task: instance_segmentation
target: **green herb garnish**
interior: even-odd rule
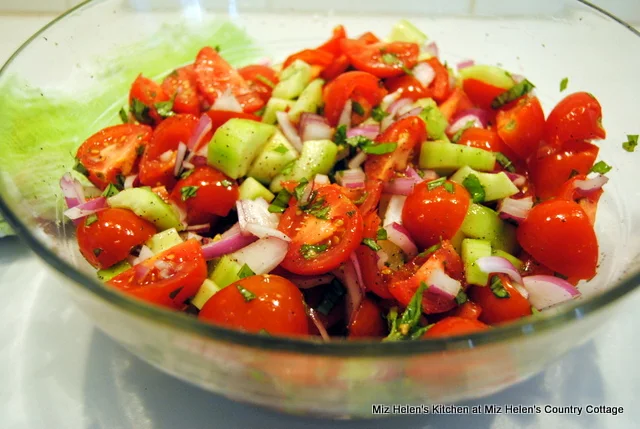
[[[511,160],[503,154],[499,152],[495,154],[497,162],[507,171],[510,172],[515,172],[515,168],[513,165]]]
[[[94,254],[97,258],[101,254],[103,250],[99,248],[94,248],[93,251]]]
[[[123,106],[119,111],[119,114],[121,121],[125,124],[129,123],[129,117]]]
[[[181,188],[181,197],[182,201],[186,201],[190,198],[195,197],[197,193],[199,187],[197,186],[186,186]]]
[[[469,174],[463,181],[463,186],[468,190],[472,197],[472,201],[475,203],[481,203],[485,201],[485,197],[486,195],[485,190],[478,177],[474,174]]]
[[[232,186],[233,183],[230,180],[226,179],[222,179],[224,180],[220,181],[221,186],[225,187],[229,187]]]
[[[86,217],[85,222],[85,226],[89,226],[94,223],[98,221],[98,218],[96,214],[95,213]]]
[[[371,116],[375,121],[380,122],[387,116],[390,114],[383,110],[380,106],[376,106],[376,107],[372,109]]]
[[[457,295],[456,294],[455,300],[458,305],[461,305],[467,302],[468,298],[467,294],[462,290],[460,290]]]
[[[173,111],[174,102],[177,95],[177,91],[171,100],[159,102],[155,103],[154,106],[159,116],[163,118],[167,118],[176,114]]]
[[[114,185],[110,183],[109,183],[101,195],[107,198],[111,197],[119,193],[119,192],[118,188]]]
[[[623,143],[622,144],[623,149],[627,151],[628,152],[634,152],[638,144],[638,141],[639,135],[627,135],[627,141]]]
[[[513,101],[514,101],[532,91],[536,87],[531,82],[526,79],[516,84],[512,87],[506,91],[494,98],[491,104],[492,109],[497,109]]]
[[[364,153],[376,155],[381,155],[389,153],[394,152],[397,147],[397,143],[378,143],[380,144],[375,144],[364,146],[361,148]]]
[[[590,172],[592,172],[600,174],[605,174],[611,170],[612,166],[609,165],[605,162],[601,160],[601,161],[597,162],[590,170]]]
[[[275,84],[270,80],[264,76],[259,74],[257,75],[256,75],[255,79],[263,83],[272,89],[275,88]]]
[[[429,255],[432,253],[433,253],[441,248],[441,244],[435,244],[431,246],[424,251],[419,254],[418,257],[424,257]]]
[[[466,122],[464,126],[460,129],[451,137],[451,140],[454,144],[458,142],[462,135],[466,130],[475,126],[475,121],[471,120]]]
[[[288,207],[288,205],[291,195],[286,189],[282,189],[277,195],[273,202],[269,205],[268,210],[271,213],[283,213]]]
[[[352,202],[356,205],[360,205],[364,203],[368,195],[368,192],[364,192],[361,197],[354,201]]]
[[[236,283],[236,287],[246,302],[249,302],[257,298],[255,294],[245,288],[241,285]]]
[[[372,250],[377,252],[377,251],[381,250],[381,246],[373,239],[369,238],[364,238],[361,243],[366,246],[368,247]]]
[[[388,236],[386,229],[382,228],[378,228],[376,236],[377,240],[385,240],[389,237]]]
[[[287,147],[283,144],[280,144],[280,145],[273,149],[273,151],[282,154],[287,153],[288,151]]]
[[[255,272],[246,264],[244,264],[240,269],[237,274],[238,278],[241,279],[251,276],[255,275]]]
[[[443,185],[446,181],[446,177],[443,177],[427,182],[427,187],[430,191],[435,189]]]
[[[346,293],[346,290],[342,284],[338,280],[334,279],[329,286],[316,310],[323,315],[327,316],[335,306]]]
[[[153,124],[153,120],[150,115],[150,108],[145,104],[137,98],[133,98],[131,102],[130,110],[133,115],[138,122],[144,124]]]
[[[309,182],[306,178],[301,179],[298,184],[294,189],[294,194],[295,198],[299,201],[301,201],[304,194],[304,192]]]
[[[317,245],[307,244],[303,244],[300,248],[300,253],[303,257],[303,258],[308,260],[315,258],[319,254],[325,252],[328,248],[328,244]]]
[[[454,185],[450,182],[445,182],[443,185],[444,188],[447,192],[452,194],[455,193]]]
[[[560,85],[560,92],[562,92],[567,88],[568,82],[568,77],[565,77],[561,80]]]
[[[180,176],[181,179],[185,179],[187,178],[192,174],[193,174],[195,170],[193,169],[189,170],[185,170]]]
[[[421,337],[427,329],[418,325],[422,312],[422,301],[424,292],[427,288],[426,282],[421,282],[418,288],[402,315],[398,319],[397,309],[392,308],[387,316],[390,332],[388,336],[382,341],[388,341],[409,340]]]
[[[361,116],[363,116],[365,115],[365,111],[361,104],[357,102],[352,100],[352,111],[357,114]]]
[[[337,145],[346,144],[347,142],[347,126],[345,125],[341,125],[336,128],[333,138],[333,140]]]
[[[74,167],[72,168],[76,171],[85,176],[89,176],[89,172],[87,168],[76,158]]]
[[[509,292],[505,289],[503,284],[499,277],[497,276],[493,276],[492,275],[491,280],[490,288],[494,295],[499,298],[510,298],[510,296]]]

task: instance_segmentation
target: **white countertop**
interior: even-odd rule
[[[71,302],[64,288],[45,268],[43,263],[15,238],[0,239],[0,287],[3,292],[0,315],[4,328],[0,333],[0,427],[4,429],[35,428],[95,429],[102,428],[168,429],[179,428],[281,428],[286,427],[315,429],[329,426],[328,422],[284,415],[227,400],[177,380],[156,370],[133,356],[92,326],[90,322]],[[594,340],[573,351],[538,376],[473,404],[507,404],[569,406],[603,405],[624,407],[622,415],[556,415],[550,414],[528,415],[418,416],[376,421],[332,422],[330,426],[341,428],[388,428],[393,425],[409,428],[547,428],[630,428],[639,426],[640,410],[635,401],[640,397],[640,370],[637,362],[640,355],[640,337],[636,334],[640,321],[640,293],[627,300]],[[6,59],[18,45],[50,20],[50,16],[0,16],[0,61]]]

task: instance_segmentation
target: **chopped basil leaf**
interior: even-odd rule
[[[334,279],[331,283],[324,295],[322,300],[315,310],[326,316],[327,316],[335,306],[346,293],[346,290],[342,284],[338,280]]]
[[[515,168],[513,165],[511,160],[503,154],[499,152],[498,152],[494,155],[496,155],[496,159],[499,164],[507,171],[512,173],[515,172]]]
[[[297,160],[294,160],[289,163],[281,170],[281,174],[286,176],[292,172],[295,165],[295,161]]]
[[[406,67],[406,66],[395,54],[391,53],[385,52],[381,49],[381,54],[382,54],[381,58],[384,63],[388,65],[400,65],[401,69],[408,75],[412,75],[412,71]]]
[[[119,114],[121,121],[125,124],[129,123],[129,118],[127,113],[124,108],[121,108],[119,112]]]
[[[380,106],[376,106],[371,112],[371,116],[375,121],[380,122],[387,116],[390,114],[383,110]]]
[[[452,194],[455,193],[454,185],[450,182],[445,182],[443,185],[444,189],[448,192]]]
[[[110,183],[109,183],[101,195],[107,198],[111,197],[119,193],[119,192],[118,188],[114,185]]]
[[[96,214],[95,213],[86,217],[85,222],[85,226],[89,226],[94,223],[97,222],[98,218]]]
[[[101,254],[103,250],[99,248],[94,248],[93,251],[94,255],[97,257]]]
[[[245,288],[241,285],[236,283],[236,287],[246,302],[249,302],[257,298],[255,294]]]
[[[304,212],[320,219],[327,220],[330,207],[326,202],[324,198],[317,198],[317,191],[313,191],[310,195],[308,202],[302,205],[299,205],[300,209]]]
[[[402,314],[398,320],[397,315],[397,311],[395,315],[390,312],[387,318],[390,325],[390,334],[382,341],[412,340],[423,334],[423,327],[418,326],[422,312],[422,303],[424,291],[428,288],[425,282],[420,282],[420,285]]]
[[[397,143],[381,143],[377,144],[373,144],[362,147],[362,151],[368,154],[381,155],[389,153],[394,152],[397,147]]]
[[[452,136],[451,140],[453,143],[457,143],[462,135],[467,129],[471,128],[475,125],[475,121],[471,120],[466,122],[464,126],[460,129]]]
[[[364,203],[368,195],[368,192],[364,192],[361,197],[354,201],[352,202],[356,205],[360,205]]]
[[[334,135],[333,140],[338,145],[347,143],[347,126],[345,125],[341,125],[336,128]]]
[[[268,336],[272,336],[267,330],[263,328],[264,329],[261,329],[258,333],[259,335]]]
[[[389,237],[388,236],[386,229],[382,228],[379,228],[377,231],[376,238],[377,236],[377,240],[385,240]]]
[[[237,274],[240,279],[255,275],[255,272],[246,264],[244,264],[240,269]]]
[[[418,257],[424,257],[429,255],[432,253],[433,253],[441,248],[441,244],[436,244],[431,246],[424,251],[419,254]]]
[[[196,196],[198,188],[200,187],[196,186],[186,186],[181,188],[181,197],[182,201],[186,201],[188,199]]]
[[[397,323],[398,311],[397,307],[393,306],[389,311],[387,315],[387,322],[388,328],[390,332],[393,332],[397,330]]]
[[[299,181],[299,183],[294,189],[294,194],[295,198],[299,201],[302,199],[304,192],[309,182],[306,178],[303,178],[303,179]]]
[[[145,146],[143,145],[141,145],[136,148],[136,152],[138,156],[142,156],[144,154]]]
[[[491,104],[492,109],[497,109],[513,101],[514,101],[532,91],[536,87],[531,82],[526,79],[516,84],[512,87],[506,91],[494,98]]]
[[[263,116],[266,109],[266,106],[261,108],[254,113],[255,115],[261,117]]]
[[[286,189],[282,189],[277,195],[273,202],[269,206],[268,211],[271,213],[283,213],[288,207],[289,200],[291,195]]]
[[[183,288],[184,287],[178,287],[178,288],[172,291],[169,295],[169,296],[171,299],[175,299],[176,297],[180,292]]]
[[[467,302],[468,298],[467,294],[462,290],[460,290],[456,296],[455,299],[458,305],[461,305]]]
[[[416,329],[410,333],[408,339],[411,340],[416,340],[421,339],[424,335],[434,324],[431,324],[426,326],[420,327]]]
[[[381,246],[378,244],[377,244],[375,240],[370,238],[365,238],[362,240],[362,244],[368,247],[372,250],[378,252],[376,251],[381,250]]]
[[[74,166],[73,169],[81,174],[85,176],[89,176],[89,172],[85,166],[76,158],[76,161]]]
[[[517,122],[513,119],[512,119],[505,125],[505,129],[508,131],[513,131],[517,126]]]
[[[327,244],[318,245],[304,244],[300,248],[300,253],[303,257],[303,258],[308,260],[315,258],[319,254],[325,252],[328,248]]]
[[[569,175],[569,179],[570,179],[580,174],[580,172],[578,170],[574,169],[572,169]]]
[[[560,84],[560,92],[564,91],[567,87],[568,83],[568,77],[564,77],[561,81]]]
[[[627,151],[628,152],[634,152],[638,144],[638,141],[639,135],[627,135],[627,141],[623,143],[622,144],[623,149]]]
[[[510,296],[509,292],[505,289],[503,284],[499,277],[497,276],[493,276],[492,275],[491,280],[490,288],[494,295],[499,298],[510,298]]]
[[[613,168],[605,162],[603,161],[598,161],[590,170],[590,172],[592,172],[600,174],[605,174],[610,171]]]
[[[185,179],[187,178],[192,174],[193,174],[195,170],[193,169],[189,170],[185,170],[180,176],[181,179]]]
[[[255,79],[263,83],[272,89],[275,88],[275,84],[270,80],[264,76],[259,74],[257,75],[256,75]]]
[[[364,117],[365,113],[364,109],[361,104],[357,102],[352,100],[352,111],[357,114]]]
[[[540,314],[540,311],[536,308],[533,306],[531,306],[531,311],[533,316]]]
[[[154,106],[158,114],[163,118],[167,118],[176,114],[173,112],[174,102],[177,95],[177,91],[171,99],[172,100],[160,102],[155,103]]]
[[[153,120],[150,115],[150,108],[137,98],[133,98],[131,102],[130,111],[138,122],[144,124],[153,124]]]
[[[287,152],[289,152],[288,151],[287,147],[283,144],[281,144],[272,150],[278,153],[283,154]]]
[[[469,174],[463,181],[463,186],[468,190],[472,197],[472,201],[475,203],[481,203],[485,201],[485,197],[486,195],[485,190],[480,181],[478,177],[474,174]]]
[[[233,183],[229,180],[225,179],[220,182],[221,186],[225,187],[229,187],[232,186]]]
[[[357,212],[353,210],[352,211],[348,211],[346,214],[350,217],[354,217],[352,216]]]
[[[438,187],[443,185],[446,181],[446,177],[443,177],[427,182],[427,187],[430,191],[435,189]]]
[[[115,186],[120,190],[124,189],[124,184],[126,180],[126,178],[125,176],[121,174],[117,174],[116,177],[116,181]]]

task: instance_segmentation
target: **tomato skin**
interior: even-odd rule
[[[470,203],[469,193],[464,187],[454,182],[448,182],[453,186],[454,192],[450,193],[441,185],[429,191],[427,182],[422,182],[414,186],[412,193],[406,199],[402,215],[403,224],[409,232],[419,248],[425,249],[444,240],[451,239],[459,229],[467,213]]]
[[[203,257],[200,243],[193,239],[172,247],[152,257],[111,279],[108,284],[117,288],[126,293],[148,302],[176,310],[183,310],[185,301],[195,295],[207,276],[207,266]],[[169,267],[162,270],[157,266],[158,260]]]
[[[507,298],[499,298],[495,296],[488,285],[482,286],[474,286],[469,289],[468,293],[472,300],[478,304],[482,309],[479,319],[482,322],[491,325],[499,324],[505,322],[518,319],[532,314],[531,308],[531,304],[513,287],[511,279],[507,276],[502,274],[495,274],[500,278],[505,290],[511,295]]]
[[[579,141],[570,141],[565,144],[555,153],[540,157],[532,156],[529,161],[529,167],[530,177],[534,185],[536,194],[540,199],[547,199],[557,194],[564,183],[569,180],[571,175],[575,173],[582,175],[587,175],[597,159],[599,148],[596,146],[587,142]]]
[[[429,90],[433,99],[439,103],[447,99],[450,94],[450,84],[449,73],[446,67],[440,63],[440,61],[435,57],[427,59],[426,61],[436,73],[433,81],[429,86],[428,90]]]
[[[412,68],[417,64],[417,60],[419,53],[419,46],[414,43],[401,42],[379,43],[368,44],[364,41],[348,39],[344,39],[340,42],[343,53],[349,58],[352,66],[358,70],[364,71],[372,74],[380,78],[385,78],[402,75],[405,68]],[[396,62],[385,62],[383,58],[384,54],[394,55]]]
[[[331,53],[335,56],[339,56],[342,52],[340,46],[340,40],[346,38],[346,32],[344,26],[338,25],[333,29],[333,33],[331,38],[326,42],[322,45],[316,49],[324,51]]]
[[[448,317],[441,320],[432,326],[425,334],[422,338],[431,338],[452,336],[468,334],[483,331],[490,328],[485,324],[476,320],[468,319],[457,317]]]
[[[586,174],[579,174],[566,181],[559,189],[554,196],[559,199],[576,202],[580,205],[587,215],[592,225],[594,225],[596,217],[598,203],[604,191],[602,188],[591,192],[585,196],[578,193],[575,184],[576,181],[588,180]]]
[[[543,110],[537,97],[533,96],[528,96],[520,99],[514,104],[500,110],[496,115],[498,133],[501,138],[520,158],[524,160],[537,150],[544,135],[545,120]]]
[[[262,65],[250,65],[242,68],[238,69],[238,73],[248,82],[250,87],[262,100],[266,104],[270,98],[273,90],[273,87],[278,84],[279,80],[277,74],[272,68]],[[269,85],[262,80],[261,80],[260,76],[273,84],[273,86]]]
[[[365,163],[364,169],[368,179],[373,180],[379,180],[383,182],[390,180],[396,171],[404,171],[406,168],[411,155],[416,147],[427,139],[427,133],[425,124],[423,120],[416,116],[410,116],[394,123],[375,139],[377,143],[386,143],[393,142],[397,143],[397,148],[392,152],[381,155],[369,155]]]
[[[595,276],[598,259],[598,244],[595,232],[586,213],[578,204],[572,201],[554,200],[549,200],[533,207],[528,216],[520,225],[517,231],[517,238],[523,249],[538,261],[551,269],[568,277],[577,277],[581,279],[589,279]]]
[[[288,336],[309,335],[308,324],[302,294],[295,285],[285,278],[275,275],[266,274],[246,277],[226,287],[211,297],[203,307],[198,316],[200,320],[232,328],[241,329],[248,332],[257,333],[265,329],[270,335],[284,335]],[[254,294],[255,298],[247,301],[239,291],[238,284]]]
[[[177,205],[186,209],[187,217],[188,224],[200,224],[209,223],[217,216],[227,216],[232,208],[234,207],[239,195],[236,181],[228,177],[214,168],[209,166],[197,166],[189,176],[183,179],[179,180],[171,193],[171,198]],[[197,187],[195,195],[185,200],[183,199],[182,192],[183,187]],[[220,182],[229,181],[230,185],[225,186]]]
[[[504,143],[496,131],[491,129],[486,129],[473,127],[464,131],[457,143],[463,145],[482,149],[493,152],[499,152],[505,155],[515,164],[518,158],[508,145]],[[496,162],[496,167],[500,169],[500,164]]]
[[[328,185],[318,188],[315,202],[324,200],[323,207],[329,207],[325,220],[306,213],[298,214],[299,209],[297,204],[291,204],[281,217],[278,229],[288,235],[292,240],[286,258],[281,264],[283,268],[295,274],[308,275],[322,274],[335,269],[348,259],[353,251],[360,245],[363,233],[362,217],[356,206],[345,196],[337,185]],[[302,247],[304,245],[329,245],[326,250],[308,259],[303,258]]]
[[[145,125],[123,124],[105,128],[88,138],[78,149],[76,156],[77,160],[88,170],[88,179],[97,187],[102,190],[110,183],[118,183],[118,175],[126,176],[130,174],[134,169],[138,155],[139,148],[147,145],[152,134],[152,129]]]
[[[166,94],[161,85],[145,77],[140,74],[133,83],[129,95],[129,102],[131,107],[133,104],[133,100],[136,99],[140,101],[150,109],[149,115],[153,122],[157,124],[162,121],[162,117],[160,117],[154,105],[157,103],[171,100],[170,99],[170,95]]]
[[[582,140],[603,139],[606,137],[606,133],[601,124],[602,118],[602,109],[597,99],[589,93],[583,92],[577,92],[567,96],[556,105],[549,115],[545,129],[545,133],[548,143],[559,146],[564,143],[574,140]]]
[[[383,337],[386,335],[387,327],[382,317],[380,309],[374,301],[370,297],[365,297],[361,304],[359,309],[355,313],[349,328],[348,338],[368,338]]]
[[[482,307],[474,302],[467,300],[464,304],[460,305],[449,313],[449,316],[458,317],[467,319],[478,320],[481,315],[483,310]]]
[[[162,184],[170,190],[177,180],[174,175],[174,171],[178,147],[181,142],[186,144],[200,121],[195,115],[185,115],[179,114],[168,118],[161,123],[155,130],[141,160],[139,176],[140,182],[144,185],[155,187]],[[162,156],[168,151],[172,152],[170,157],[166,160],[162,160]]]
[[[387,284],[387,277],[382,274],[378,268],[377,264],[378,258],[376,253],[370,248],[361,244],[356,250],[356,255],[361,268],[362,276],[365,289],[375,294],[384,299],[392,299],[393,297],[390,293]],[[367,238],[376,239],[378,229],[381,227],[381,220],[376,211],[363,215],[364,230],[363,233],[363,238]]]
[[[416,78],[410,75],[402,75],[395,77],[389,78],[385,80],[385,86],[390,93],[398,92],[401,98],[409,98],[415,101],[416,100],[430,96],[430,92],[426,90]]]
[[[463,87],[464,91],[472,102],[479,107],[486,110],[491,110],[491,104],[496,97],[505,92],[505,89],[492,85],[477,79],[470,78],[463,81]]]
[[[326,81],[331,81],[343,73],[348,69],[350,63],[348,57],[345,55],[338,55],[334,60],[334,61],[321,72],[321,77]]]
[[[114,208],[109,208],[96,213],[97,220],[88,226],[85,218],[77,227],[76,233],[80,251],[90,264],[101,269],[107,268],[127,258],[133,248],[146,242],[156,231],[155,225],[139,217],[129,210]]]
[[[473,104],[466,94],[462,89],[456,86],[446,100],[445,100],[438,106],[441,112],[449,123],[456,113],[474,107]]]
[[[380,40],[376,35],[371,32],[365,32],[360,36],[355,40],[357,40],[366,44],[367,45],[375,44],[380,42]]]
[[[216,50],[210,47],[205,47],[198,53],[195,64],[196,81],[200,92],[209,104],[213,105],[218,97],[227,90],[231,90],[245,112],[250,113],[257,111],[264,106],[264,102],[259,95],[252,91],[248,84],[237,71],[222,58]]]
[[[325,105],[324,115],[332,126],[336,125],[347,101],[351,99],[361,104],[364,102],[370,106],[374,106],[378,105],[386,94],[386,90],[381,86],[378,78],[369,73],[358,71],[351,71],[340,75],[324,87],[323,98]]]
[[[283,69],[287,68],[288,66],[296,60],[300,60],[305,62],[310,65],[316,65],[320,66],[324,68],[330,65],[334,59],[334,55],[331,53],[324,50],[318,49],[305,49],[288,57],[283,64]]]
[[[175,95],[173,107],[173,112],[180,113],[198,115],[200,114],[200,101],[198,97],[195,70],[194,65],[190,65],[177,69],[166,77],[161,85],[164,91],[170,98]]]

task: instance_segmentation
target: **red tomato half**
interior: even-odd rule
[[[447,314],[451,316],[458,317],[467,319],[478,320],[483,311],[481,307],[477,304],[472,301],[467,301]]]
[[[363,105],[364,104],[371,107],[377,106],[386,94],[386,91],[379,80],[373,74],[357,71],[343,73],[324,87],[323,96],[325,107],[324,113],[329,122],[335,127],[343,110],[346,102],[350,99]],[[365,117],[369,114],[365,112]]]
[[[339,25],[334,28],[332,36],[329,40],[322,45],[317,48],[320,50],[325,51],[337,56],[342,53],[340,46],[340,40],[345,39],[346,37],[346,32],[343,26]]]
[[[499,111],[496,118],[498,134],[507,145],[523,160],[536,151],[543,137],[545,122],[543,110],[537,97],[533,96],[528,96],[520,99],[513,105]]]
[[[329,185],[318,188],[317,193],[309,205],[313,210],[302,211],[297,204],[292,204],[282,215],[278,229],[288,235],[292,240],[286,257],[281,266],[291,272],[304,275],[312,275],[325,273],[334,269],[347,260],[351,254],[360,244],[363,232],[362,217],[356,206],[342,193],[338,185]]]
[[[380,309],[376,303],[371,298],[365,297],[360,307],[355,313],[352,321],[349,327],[349,338],[368,338],[383,337],[386,335],[387,327],[385,322],[382,317]]]
[[[444,101],[450,94],[450,84],[449,73],[446,67],[440,63],[440,61],[435,57],[425,60],[435,72],[435,77],[428,89],[432,98],[439,103]]]
[[[577,92],[569,95],[559,102],[552,111],[548,117],[545,130],[546,137],[548,142],[555,145],[559,145],[574,140],[605,139],[606,133],[602,126],[602,109],[597,99],[591,94],[584,92]]]
[[[266,104],[270,98],[274,87],[278,84],[279,80],[275,71],[269,67],[261,65],[251,65],[238,69],[238,73],[249,83],[250,87],[262,100]]]
[[[334,58],[334,54],[330,53],[325,50],[317,49],[306,49],[288,57],[283,64],[283,69],[287,68],[288,66],[296,60],[300,60],[310,65],[317,65],[323,68],[325,68],[333,62]]]
[[[175,97],[173,107],[173,112],[180,113],[198,115],[200,114],[200,102],[198,97],[195,70],[194,65],[189,65],[175,70],[166,77],[162,83],[162,87],[165,93],[171,97]]]
[[[117,288],[133,296],[151,303],[177,310],[184,309],[185,301],[195,295],[207,276],[207,266],[203,257],[200,243],[195,240],[190,240],[170,248],[152,257],[111,279],[108,284]]]
[[[154,103],[169,101],[170,97],[159,84],[149,79],[139,75],[132,85],[129,95],[129,102],[133,112],[134,99],[145,105],[150,110],[148,111],[149,119],[143,122],[149,124],[158,123],[163,119],[158,114]]]
[[[377,254],[369,247],[362,245],[356,249],[356,253],[361,269],[364,285],[366,289],[385,299],[392,299],[393,297],[389,292],[387,284],[387,277],[382,274],[378,268],[377,264],[378,258]],[[372,212],[364,216],[363,220],[364,224],[363,238],[376,239],[378,229],[381,227],[381,221],[376,212]]]
[[[492,85],[480,80],[471,78],[463,80],[463,89],[473,103],[480,108],[487,110],[491,110],[491,105],[494,98],[505,92],[505,89]]]
[[[449,121],[459,112],[473,107],[473,104],[468,97],[464,91],[460,87],[455,87],[447,99],[440,104],[439,108],[444,117]]]
[[[514,163],[516,163],[518,158],[508,145],[506,145],[495,130],[472,127],[464,130],[457,143],[470,147],[474,147],[493,152],[497,152],[501,153]],[[496,163],[496,167],[500,167],[500,163]]]
[[[389,78],[385,80],[385,86],[390,93],[398,92],[401,98],[409,98],[415,101],[416,100],[430,96],[430,92],[422,86],[422,84],[414,77],[410,75],[403,75],[395,77]]]
[[[109,208],[98,212],[93,216],[83,219],[78,226],[76,231],[79,247],[82,254],[92,265],[101,269],[107,268],[127,258],[133,248],[144,243],[157,232],[153,224],[139,217],[129,210],[113,208]]]
[[[479,321],[457,317],[448,317],[438,322],[429,329],[425,334],[423,338],[431,338],[452,336],[468,334],[483,331],[490,327]]]
[[[500,274],[496,274],[500,279],[504,288],[510,297],[501,298],[497,297],[492,291],[489,285],[481,286],[474,286],[469,289],[468,293],[472,300],[476,302],[482,309],[479,320],[487,324],[493,325],[521,318],[532,314],[531,305],[528,300],[521,295],[513,286],[511,280],[508,276]]]
[[[110,183],[116,184],[122,180],[117,176],[127,176],[133,171],[139,151],[146,146],[152,134],[152,129],[145,125],[123,124],[105,128],[89,138],[79,147],[76,155],[77,159],[87,171],[88,179],[97,187],[102,190]]]
[[[305,335],[309,334],[307,318],[302,295],[298,288],[288,280],[280,276],[267,274],[247,277],[236,282],[226,287],[212,296],[206,303],[199,314],[199,319],[231,328],[241,329],[249,332],[256,333],[263,331],[272,335]]]
[[[341,44],[342,50],[349,59],[353,67],[359,70],[370,73],[380,78],[384,78],[398,76],[404,73],[406,69],[411,69],[416,65],[419,52],[419,46],[414,43],[400,42],[368,44],[362,41],[347,39],[342,39]]]

